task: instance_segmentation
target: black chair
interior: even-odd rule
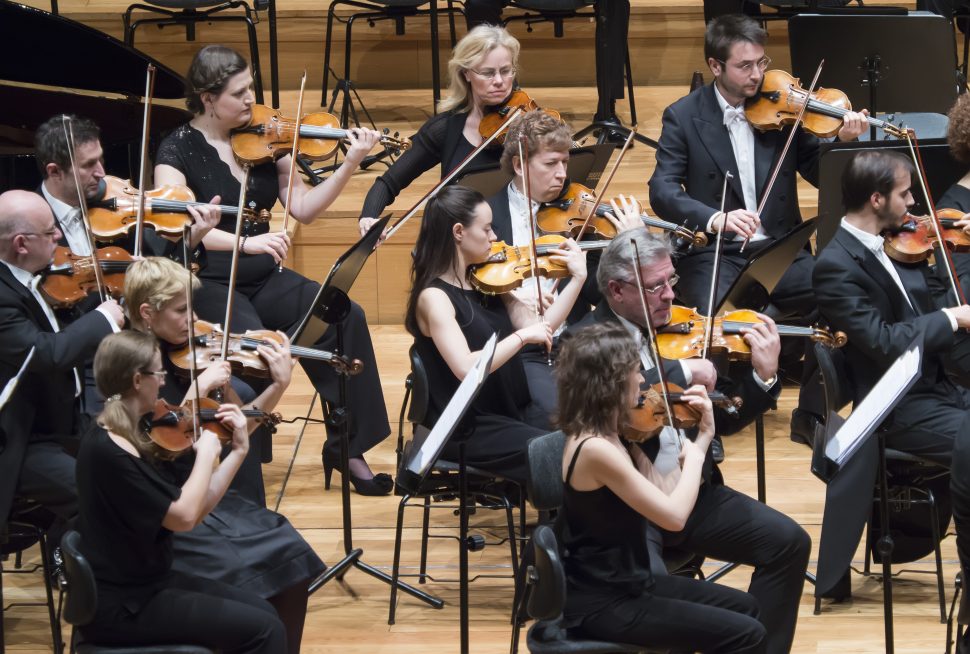
[[[432,65],[433,108],[436,113],[440,95],[440,68],[438,34],[438,13],[437,0],[333,0],[328,8],[323,72],[321,106],[327,106],[327,95],[329,83],[333,25],[335,19],[346,24],[344,74],[335,86],[328,110],[333,112],[338,94],[343,92],[343,104],[340,110],[341,126],[345,128],[349,127],[350,117],[359,125],[355,111],[352,107],[350,93],[357,94],[351,79],[351,62],[352,30],[355,20],[365,19],[372,28],[377,21],[392,20],[395,24],[395,33],[402,36],[405,32],[405,18],[416,16],[429,16]],[[453,6],[453,0],[448,0],[445,11],[449,18],[450,37],[453,48],[456,43],[454,14],[461,11]],[[354,7],[362,10],[344,18],[336,16],[336,9],[341,6]],[[420,9],[426,3],[429,9]]]
[[[81,627],[91,622],[96,614],[98,597],[96,581],[90,564],[80,550],[80,534],[75,531],[68,531],[64,536],[61,543],[67,580],[66,601],[63,608],[63,615],[66,621],[76,627]],[[80,654],[213,654],[212,650],[201,646],[184,644],[103,646],[82,641],[79,630],[75,628],[72,632],[70,652]]]
[[[904,512],[922,511],[920,515],[928,514],[929,524],[928,544],[926,537],[912,539],[908,546],[894,548],[893,563],[907,563],[923,557],[931,548],[935,556],[935,571],[901,570],[893,573],[894,577],[904,572],[936,575],[941,624],[946,622],[946,604],[940,543],[945,533],[945,525],[949,520],[949,508],[947,500],[949,473],[946,468],[936,463],[902,451],[886,448],[885,459],[889,489],[889,500],[894,532]],[[850,400],[849,390],[842,381],[848,379],[842,352],[816,342],[815,352],[823,383],[827,416],[831,412],[839,412]],[[870,577],[870,563],[875,557],[875,543],[878,538],[879,529],[873,522],[878,519],[879,491],[876,487],[873,498],[873,511],[867,524],[864,568],[862,574]],[[820,613],[822,597],[815,595],[815,614]],[[900,544],[899,535],[893,538]]]
[[[160,28],[172,25],[184,25],[186,30],[186,39],[191,42],[196,40],[196,24],[201,23],[239,21],[246,23],[250,52],[250,63],[253,75],[256,99],[258,103],[263,104],[263,86],[258,47],[258,41],[255,25],[259,20],[257,11],[271,8],[270,4],[274,0],[255,0],[252,7],[244,0],[146,0],[150,4],[131,4],[122,15],[124,28],[124,43],[133,48],[136,28],[144,24],[155,24]],[[134,10],[145,11],[160,17],[139,18],[133,21],[132,16]],[[277,71],[273,70],[274,98],[278,93]],[[234,9],[242,9],[242,13],[222,13]]]
[[[529,629],[527,636],[528,649],[533,654],[601,654],[646,652],[645,648],[635,645],[608,642],[570,639],[561,625],[562,613],[566,598],[566,579],[557,541],[552,529],[544,524],[536,528],[532,538],[534,550],[534,564],[529,566],[526,575],[526,605],[529,615],[538,621]]]
[[[458,463],[438,458],[427,478],[416,492],[403,494],[398,506],[388,624],[395,624],[398,581],[402,576],[416,576],[421,584],[427,581],[455,581],[435,578],[427,572],[427,551],[429,538],[456,538],[429,534],[431,508],[446,508],[457,512],[457,504],[450,503],[459,493]],[[505,510],[507,535],[493,544],[509,543],[512,568],[512,575],[481,574],[472,579],[492,577],[514,577],[518,567],[518,552],[513,505],[502,491],[502,486],[514,483],[493,473],[466,465],[466,475],[469,492],[468,506],[478,505],[486,509]],[[423,424],[429,404],[429,383],[426,367],[413,345],[409,352],[412,370],[405,383],[406,388],[399,424],[398,449],[398,471],[407,459],[406,453],[410,443],[404,444],[403,428],[404,416],[412,424],[415,435],[429,431]],[[401,575],[400,570],[400,558],[402,545],[404,513],[412,498],[421,499],[423,512],[420,564],[418,574]],[[472,551],[479,551],[487,544],[483,536],[477,535],[469,538],[467,543],[459,543],[459,547],[468,547]],[[524,491],[519,487],[520,519],[524,525]]]
[[[51,568],[51,550],[47,538],[47,531],[55,518],[38,504],[22,498],[15,498],[8,518],[5,532],[0,533],[0,556],[5,561],[14,556],[14,564],[12,568],[4,565],[0,577],[0,604],[5,612],[8,608],[24,606],[47,606],[53,647],[53,651],[60,652],[63,647],[62,636],[54,600],[54,572]],[[27,574],[39,571],[43,574],[46,602],[19,602],[3,605],[2,578],[3,574]],[[39,548],[41,563],[27,567],[23,567],[22,553],[35,545]],[[3,650],[4,635],[2,614],[0,617],[0,651]]]
[[[967,626],[970,622],[970,594],[962,592],[962,572],[957,572],[954,583],[955,590],[947,619],[946,654],[951,654],[954,642],[959,642],[967,637]]]

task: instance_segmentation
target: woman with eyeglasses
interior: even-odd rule
[[[159,450],[146,433],[142,417],[152,412],[165,381],[161,354],[153,335],[127,330],[104,338],[94,359],[95,378],[100,392],[107,398],[101,415],[82,440],[77,462],[80,548],[92,567],[97,584],[97,611],[92,622],[80,628],[85,639],[103,645],[140,645],[195,644],[225,652],[277,654],[286,651],[286,632],[272,605],[249,590],[173,569],[174,535],[196,528],[223,497],[246,456],[250,442],[246,419],[236,405],[222,404],[215,415],[232,434],[230,452],[220,459],[222,448],[216,435],[204,428],[193,446],[192,461],[184,478],[176,481],[162,473],[157,466]]]
[[[586,276],[585,255],[573,241],[567,241],[550,258],[567,266],[571,278],[545,313],[545,322],[538,321],[534,312],[509,294],[488,296],[471,287],[467,275],[469,266],[485,262],[495,239],[490,208],[479,192],[460,186],[448,186],[427,204],[414,253],[411,290],[406,311],[406,327],[415,339],[415,349],[423,362],[429,379],[429,404],[425,426],[432,427],[493,332],[499,335],[489,378],[474,402],[466,424],[471,434],[466,446],[466,463],[524,483],[527,473],[525,452],[528,440],[549,430],[531,424],[545,425],[549,417],[532,402],[519,353],[526,344],[536,344],[544,348],[551,345],[553,331],[562,323],[578,296]],[[451,442],[444,454],[453,458],[458,450]]]
[[[502,104],[511,94],[516,86],[520,44],[504,27],[480,25],[467,33],[456,45],[448,65],[450,85],[438,107],[438,113],[423,125],[412,139],[412,147],[400,156],[388,170],[376,180],[366,196],[359,223],[362,235],[367,231],[401,192],[423,173],[440,164],[442,176],[451,171],[484,140],[479,133],[479,124],[488,108]],[[466,167],[466,172],[499,163],[501,147],[489,147]]]

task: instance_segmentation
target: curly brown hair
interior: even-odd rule
[[[641,363],[634,340],[622,325],[612,323],[593,325],[583,329],[567,340],[559,353],[555,372],[558,386],[558,408],[557,426],[569,436],[585,432],[614,433],[625,420],[630,408],[627,404],[627,379],[632,370],[639,370]]]
[[[536,153],[541,148],[557,152],[568,152],[574,143],[569,129],[564,122],[541,110],[535,110],[527,113],[509,127],[500,161],[501,169],[508,175],[515,175],[513,164],[513,159],[519,156],[519,141],[522,134],[527,135],[527,144],[529,153]]]
[[[961,94],[948,114],[949,121],[947,133],[947,140],[953,157],[962,163],[970,163],[970,94]]]

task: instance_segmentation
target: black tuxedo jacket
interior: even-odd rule
[[[725,173],[730,172],[735,176],[729,183],[725,211],[744,208],[743,194],[728,129],[723,125],[723,115],[712,84],[697,89],[664,110],[655,170],[649,182],[651,208],[660,218],[679,223],[685,221],[692,230],[705,230],[712,214],[720,210],[722,189]],[[819,140],[808,132],[798,131],[760,218],[769,237],[778,238],[801,222],[796,189],[796,172],[817,187],[818,176]],[[779,131],[754,132],[756,185],[756,195],[759,202],[789,134],[788,128]]]
[[[0,425],[3,432],[0,436],[0,526],[5,522],[17,483],[21,464],[28,441],[62,439],[72,435],[75,429],[76,413],[74,369],[92,357],[103,337],[111,333],[112,329],[106,317],[99,312],[89,313],[59,332],[54,332],[43,310],[28,289],[15,278],[6,265],[0,263],[0,389],[17,373],[30,349],[36,348],[31,363],[20,380],[17,389],[0,416]]]
[[[508,244],[512,244],[513,240],[513,235],[511,223],[511,216],[508,195],[508,186],[504,186],[500,191],[486,199],[486,200],[492,211],[492,228],[495,233],[498,240],[503,241]]]

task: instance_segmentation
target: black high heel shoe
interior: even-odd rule
[[[362,479],[349,473],[349,480],[358,494],[368,496],[375,496],[388,495],[394,487],[393,477],[385,473],[378,473],[371,479]],[[328,449],[323,451],[323,464],[325,476],[325,491],[330,489],[332,474],[335,468],[343,474],[346,472],[340,469],[340,459],[339,454],[333,456]]]

